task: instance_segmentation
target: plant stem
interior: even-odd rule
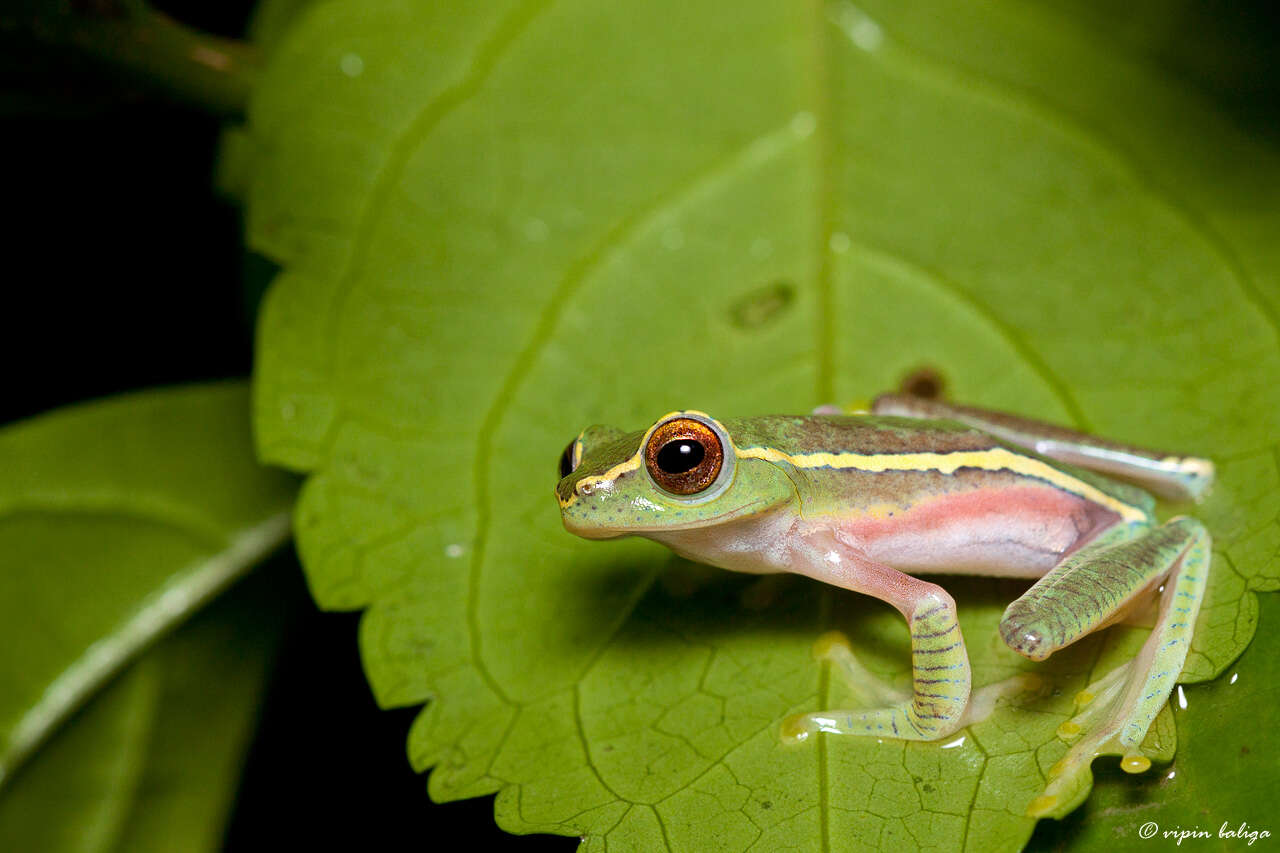
[[[260,65],[258,51],[246,42],[205,34],[186,26],[136,0],[97,0],[75,4],[75,10],[41,8],[25,20],[0,20],[3,29],[17,29],[53,47],[65,47],[107,63],[111,68],[185,101],[224,117],[242,116]]]

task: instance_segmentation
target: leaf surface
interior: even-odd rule
[[[243,383],[225,383],[140,393],[63,410],[4,428],[0,439],[0,624],[7,653],[0,661],[0,780],[8,776],[63,720],[152,641],[184,619],[286,540],[295,485],[290,477],[255,463],[248,428],[248,396]],[[99,713],[126,726],[141,687],[120,687]],[[146,685],[147,675],[130,678],[135,685]]]
[[[741,606],[745,579],[724,576],[680,598],[653,584],[673,560],[648,542],[581,543],[562,531],[550,492],[564,442],[592,422],[639,429],[667,410],[691,406],[722,416],[805,411],[820,403],[873,395],[924,364],[941,370],[953,398],[1215,458],[1221,483],[1198,512],[1215,535],[1215,571],[1184,681],[1209,679],[1241,654],[1257,625],[1256,590],[1275,589],[1280,572],[1279,239],[1277,154],[1142,61],[1105,46],[1067,12],[1034,4],[652,3],[635,8],[529,0],[444,9],[426,4],[335,2],[312,8],[277,45],[250,114],[249,241],[285,267],[270,293],[261,329],[255,415],[263,458],[310,474],[297,515],[299,545],[315,598],[326,608],[367,608],[361,635],[366,671],[382,705],[427,704],[409,744],[438,801],[498,792],[497,820],[510,831],[582,834],[588,849],[1017,849],[1033,829],[1023,810],[1065,747],[1053,735],[1087,678],[1133,654],[1142,632],[1116,629],[1078,644],[1039,668],[1057,690],[1044,702],[1004,707],[950,745],[829,739],[795,749],[778,744],[777,723],[787,713],[837,704],[839,691],[807,651],[821,630],[843,627],[876,672],[907,680],[906,626],[884,605],[797,581],[763,611]],[[979,684],[1029,666],[1000,643],[994,628],[1017,583],[951,581]]]

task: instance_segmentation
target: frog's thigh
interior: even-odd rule
[[[1214,466],[1209,460],[1186,456],[1173,455],[1160,451],[1124,444],[1059,426],[1007,413],[949,404],[939,400],[925,399],[902,394],[885,394],[876,398],[871,407],[873,413],[932,419],[954,419],[989,433],[1003,440],[1034,451],[1050,458],[1076,465],[1138,484],[1159,495],[1178,500],[1199,499],[1214,481]]]
[[[1061,564],[1006,609],[1000,633],[1011,647],[1032,659],[1041,659],[1098,627],[1109,623],[1141,592],[1164,579],[1164,589],[1154,627],[1138,656],[1123,667],[1129,671],[1125,679],[1114,673],[1089,688],[1088,693],[1105,691],[1119,701],[1122,694],[1134,693],[1148,725],[1171,691],[1187,654],[1209,571],[1210,536],[1202,524],[1194,518],[1179,517],[1120,544],[1082,551]],[[1127,731],[1125,742],[1135,746],[1146,733],[1146,725],[1131,721],[1132,729]]]
[[[1096,541],[1059,563],[1006,609],[1000,624],[1000,634],[1011,649],[1033,660],[1041,660],[1096,629],[1112,623],[1134,605],[1141,603],[1140,594],[1163,579],[1178,561],[1196,534],[1191,525],[1204,530],[1195,519],[1183,518],[1155,528],[1116,526],[1104,532]]]
[[[1201,523],[1192,518],[1177,518],[1139,538],[1101,553],[1100,559],[1122,547],[1130,557],[1140,556],[1171,574],[1166,581],[1155,626],[1137,657],[1093,684],[1078,699],[1084,710],[1059,728],[1059,734],[1067,739],[1081,738],[1051,770],[1045,792],[1032,803],[1027,813],[1037,816],[1066,813],[1082,795],[1089,765],[1098,755],[1117,754],[1124,756],[1121,766],[1129,772],[1143,772],[1151,764],[1140,748],[1152,723],[1167,699],[1184,665],[1210,568],[1210,536]]]

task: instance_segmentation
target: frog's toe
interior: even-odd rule
[[[839,709],[796,714],[785,718],[780,725],[779,736],[783,743],[791,744],[803,742],[813,734],[820,732],[844,735],[870,735],[893,736],[889,726],[879,720],[886,712],[882,710],[850,709]]]
[[[1080,724],[1074,720],[1067,720],[1062,723],[1056,731],[1057,736],[1064,740],[1072,740],[1080,734],[1083,730]]]
[[[910,695],[894,688],[869,670],[858,660],[847,637],[841,631],[833,630],[821,635],[813,644],[812,653],[815,660],[832,664],[833,670],[845,684],[858,704],[869,706],[894,705],[909,699]]]
[[[1026,811],[1026,815],[1030,817],[1036,818],[1048,816],[1052,814],[1059,803],[1058,797],[1050,794],[1041,794],[1032,800]]]
[[[1070,748],[1064,756],[1046,770],[1046,785],[1042,792],[1027,805],[1026,814],[1031,817],[1063,817],[1086,797],[1092,782],[1091,764],[1096,757],[1115,754],[1120,751],[1113,731],[1105,730],[1085,734]],[[1120,761],[1120,766],[1125,772],[1135,774],[1145,772],[1151,768],[1153,759],[1160,760],[1168,757],[1159,754],[1158,747],[1149,749],[1145,744],[1127,749]]]
[[[830,630],[819,636],[812,646],[812,654],[814,659],[820,661],[839,660],[852,656],[852,648],[849,640],[843,632],[836,630]]]
[[[1094,759],[1106,755],[1120,755],[1120,766],[1125,772],[1135,774],[1148,771],[1154,761],[1168,761],[1172,754],[1171,731],[1161,732],[1161,726],[1125,708],[1124,696],[1134,667],[1124,664],[1088,686],[1075,697],[1075,715],[1058,726],[1056,736],[1071,744],[1065,755],[1047,770],[1045,790],[1028,805],[1026,814],[1033,817],[1061,817],[1077,805],[1087,794],[1092,780],[1091,765]],[[1172,726],[1170,717],[1164,724],[1166,730]]]
[[[801,743],[817,730],[816,726],[811,725],[808,714],[795,714],[785,718],[780,725],[779,734],[780,739],[783,743],[790,744]]]
[[[1126,663],[1116,668],[1102,678],[1090,684],[1075,696],[1075,715],[1061,724],[1056,731],[1058,737],[1067,741],[1073,741],[1083,733],[1097,729],[1103,717],[1112,711],[1116,698],[1126,683],[1131,667]]]

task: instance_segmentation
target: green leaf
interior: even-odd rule
[[[278,45],[249,113],[254,155],[248,214],[250,243],[284,266],[263,315],[255,414],[263,457],[311,474],[298,510],[299,545],[315,598],[326,608],[366,608],[361,640],[367,674],[383,706],[430,702],[411,735],[410,752],[438,801],[498,792],[497,821],[511,831],[584,835],[588,849],[1019,848],[1033,830],[1024,809],[1065,747],[1053,734],[1089,676],[1132,655],[1141,631],[1110,629],[1036,667],[1056,689],[1042,702],[1004,707],[952,745],[830,738],[796,749],[778,744],[777,723],[786,713],[836,704],[835,687],[809,657],[809,643],[831,625],[847,629],[870,666],[888,678],[907,678],[906,626],[887,606],[799,581],[762,612],[739,604],[745,579],[726,576],[682,599],[652,586],[671,558],[649,542],[581,543],[562,532],[550,491],[563,443],[591,422],[637,429],[684,405],[727,416],[802,410],[887,389],[922,364],[941,370],[955,399],[1068,423],[1122,439],[1208,455],[1219,462],[1220,484],[1198,513],[1215,535],[1215,571],[1184,681],[1212,678],[1242,652],[1257,625],[1256,590],[1277,588],[1280,541],[1280,323],[1280,157],[1151,65],[1094,37],[1071,13],[1032,3],[759,3],[493,3],[446,9],[427,4],[334,2],[313,8]],[[994,628],[1017,583],[952,581],[979,684],[1030,667],[1000,643]]]
[[[18,771],[0,796],[0,848],[7,850],[78,851],[220,850],[223,830],[287,608],[278,600],[278,586],[267,577],[252,579],[200,613],[123,672],[58,731],[35,759]]]
[[[152,641],[184,619],[286,540],[295,486],[291,478],[254,462],[248,430],[248,396],[242,383],[225,383],[142,393],[63,410],[0,430],[0,619],[6,654],[0,661],[0,780],[8,776],[63,720]],[[102,713],[128,726],[134,688],[121,687]]]

